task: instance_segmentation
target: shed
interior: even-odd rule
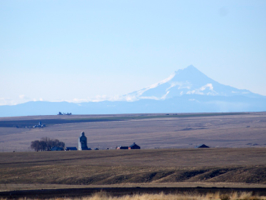
[[[210,148],[210,147],[204,144],[203,144],[196,146],[196,148]]]
[[[78,149],[75,147],[67,147],[66,146],[65,151],[76,151]]]
[[[141,149],[140,146],[139,146],[134,142],[133,144],[129,146],[129,149]]]
[[[120,146],[116,147],[116,149],[129,149],[129,147],[127,146]]]

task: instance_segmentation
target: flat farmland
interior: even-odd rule
[[[106,186],[129,187],[133,186],[158,187],[166,186],[177,187],[217,186],[222,187],[266,187],[266,113],[261,113],[211,113],[189,114],[145,114],[123,115],[39,116],[0,118],[0,179],[0,190],[59,188],[70,188]],[[34,152],[29,149],[31,141],[46,137],[55,138],[65,142],[67,146],[77,146],[78,137],[83,130],[88,138],[88,146],[92,148],[99,147],[100,151],[44,152]],[[117,145],[129,145],[134,142],[141,146],[142,150],[113,150]],[[195,149],[195,146],[203,143],[209,145],[211,149]],[[30,128],[40,122],[46,124],[46,128]]]
[[[55,152],[30,152],[0,153],[0,184],[52,184],[75,185],[102,185],[125,184],[157,184],[194,183],[210,183],[259,184],[266,185],[266,148],[218,148],[216,149],[164,149],[142,150],[113,150],[91,151]]]
[[[25,151],[31,151],[30,147],[31,141],[40,139],[43,137],[48,137],[65,142],[66,146],[77,147],[79,135],[83,130],[88,139],[88,146],[92,148],[107,149],[113,149],[117,146],[124,145],[130,145],[135,141],[142,149],[189,148],[194,148],[195,146],[203,143],[214,148],[227,148],[266,147],[266,112],[258,113],[209,113],[187,114],[143,114],[111,115],[90,115],[54,116],[38,116],[18,117],[0,118],[0,152]],[[42,128],[30,128],[35,125],[40,121],[48,127]]]
[[[266,153],[265,148],[215,148],[213,149],[164,149],[142,150],[112,150],[90,151],[56,152],[12,152],[0,153],[0,191],[43,189],[58,189],[63,188],[67,189],[82,188],[98,188],[97,191],[101,188],[117,188],[122,191],[128,188],[159,188],[155,191],[166,191],[162,188],[174,187],[179,188],[203,187],[234,188],[266,188]]]
[[[70,188],[91,188],[122,188],[131,187],[137,189],[137,187],[161,188],[170,187],[193,187],[262,188],[266,188],[266,113],[212,113],[190,114],[145,114],[125,115],[49,116],[38,116],[3,118],[0,119],[0,182],[0,191],[41,189]],[[55,138],[65,142],[67,146],[77,146],[78,137],[83,130],[88,138],[88,146],[92,148],[99,147],[100,151],[40,152],[34,152],[29,149],[31,141],[46,137]],[[142,150],[113,150],[117,145],[129,145],[134,142],[141,146]],[[211,149],[196,149],[195,146],[203,143],[209,145]],[[30,128],[40,122],[46,124],[46,128]]]

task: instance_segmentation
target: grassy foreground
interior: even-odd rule
[[[91,197],[86,197],[81,199],[86,200],[240,200],[238,199],[247,200],[253,200],[266,199],[266,197],[261,197],[253,196],[249,193],[245,193],[237,194],[239,193],[225,194],[218,194],[220,193],[202,195],[190,194],[166,194],[162,193],[158,194],[152,194],[132,195],[133,196],[128,195],[120,197],[112,197],[108,196],[104,193],[98,193]]]
[[[54,199],[59,200],[241,200],[261,200],[266,199],[266,196],[255,196],[250,193],[236,193],[236,192],[228,194],[213,193],[209,193],[204,195],[194,194],[163,194],[165,193],[155,194],[127,195],[119,197],[115,197],[111,196],[104,192],[101,192],[97,193],[92,196],[77,198],[52,198],[48,200],[50,200]],[[21,198],[21,200],[26,200],[31,198]],[[5,200],[7,199],[1,198],[0,199],[1,200]],[[37,199],[39,198],[34,198]]]

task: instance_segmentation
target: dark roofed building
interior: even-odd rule
[[[78,149],[75,147],[67,147],[66,146],[65,151],[76,151]]]
[[[116,149],[141,149],[140,146],[139,146],[134,142],[132,145],[128,146],[117,146]]]
[[[140,146],[139,146],[134,142],[130,147],[129,145],[129,149],[141,149]]]
[[[127,146],[120,146],[116,147],[116,149],[129,149],[129,147]]]
[[[210,148],[210,147],[204,144],[203,144],[196,146],[196,148]]]

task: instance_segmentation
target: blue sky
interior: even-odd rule
[[[166,78],[175,71],[186,67],[191,64],[211,78],[221,83],[241,89],[246,89],[259,94],[266,95],[266,22],[266,1],[247,1],[243,0],[227,1],[136,1],[118,0],[114,1],[56,0],[0,0],[0,105],[21,103],[34,100],[57,101],[82,101],[119,96],[148,86]]]

